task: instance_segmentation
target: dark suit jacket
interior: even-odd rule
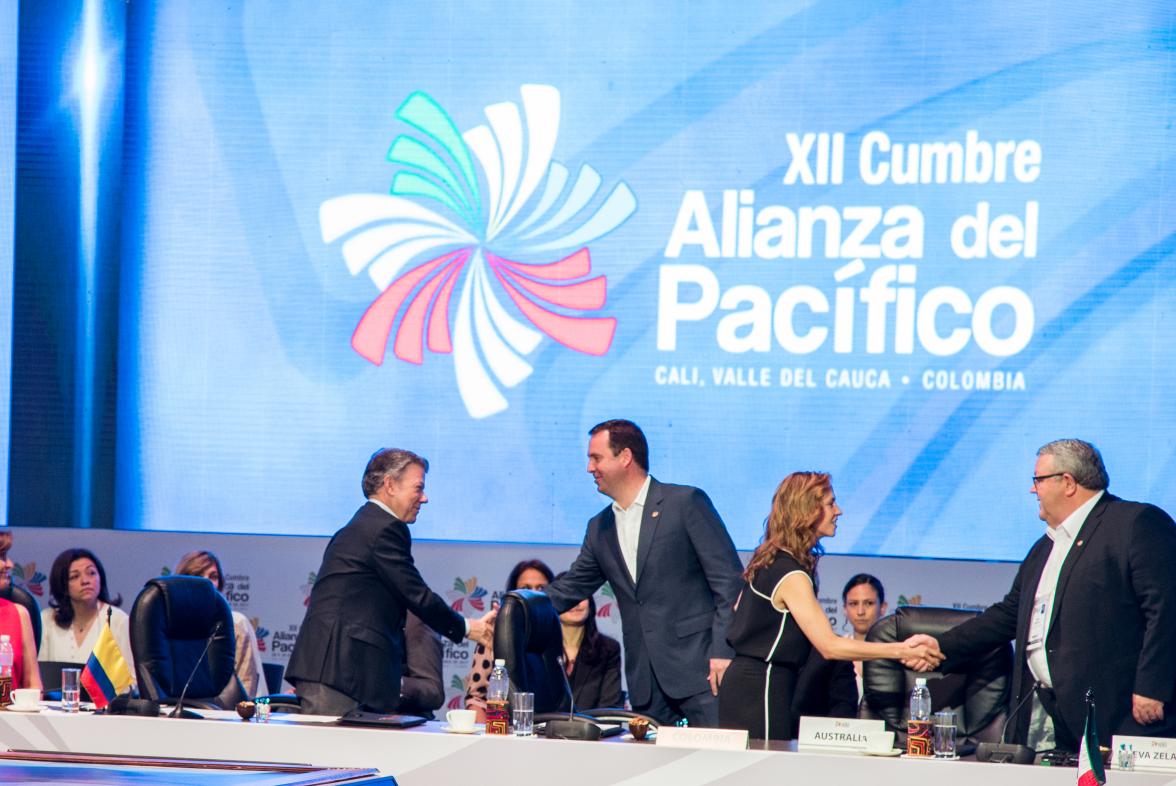
[[[633,706],[645,706],[651,699],[653,673],[665,693],[678,700],[708,690],[709,658],[734,656],[725,639],[740,588],[742,568],[729,534],[707,495],[697,488],[665,484],[652,479],[643,514],[637,552],[638,580],[635,585],[623,561],[611,504],[590,520],[581,551],[566,575],[545,590],[561,613],[596,591],[606,580],[611,584],[621,612],[628,688]]]
[[[596,708],[623,707],[621,680],[621,657],[620,644],[611,637],[600,635],[599,640],[602,653],[591,663],[584,661],[582,657],[577,659],[569,678],[577,711]]]
[[[401,685],[401,693],[398,712],[433,718],[433,711],[442,707],[445,698],[443,676],[443,645],[441,639],[414,614],[408,613],[405,630],[406,653]]]
[[[374,710],[387,712],[397,710],[405,652],[404,633],[406,611],[411,610],[428,625],[458,643],[465,635],[464,619],[426,586],[411,557],[411,537],[407,526],[370,501],[359,509],[350,522],[333,537],[325,552],[287,671],[287,679],[296,686],[300,680],[322,683]]]
[[[809,658],[799,672],[791,706],[794,722],[798,725],[800,716],[857,718],[859,701],[856,677],[852,661],[829,660],[820,655],[815,647],[810,650]],[[798,732],[794,727],[793,736]]]
[[[1172,736],[1176,729],[1176,555],[1176,526],[1167,514],[1156,506],[1124,501],[1106,493],[1094,507],[1079,532],[1060,572],[1045,648],[1062,721],[1075,741],[1081,737],[1085,721],[1085,695],[1087,688],[1094,688],[1099,739],[1108,745],[1113,734]],[[942,668],[950,671],[956,664],[999,643],[1015,638],[1018,663],[1014,670],[1010,710],[1031,692],[1034,682],[1024,653],[1035,592],[1053,543],[1045,535],[1031,548],[1005,598],[978,616],[943,634],[938,640],[947,658]],[[1165,722],[1141,728],[1131,716],[1133,692],[1165,703]],[[1012,741],[1025,742],[1030,712],[1023,708],[1016,719]]]

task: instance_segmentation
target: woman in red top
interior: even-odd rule
[[[42,685],[39,673],[33,630],[28,612],[23,606],[0,598],[0,634],[8,635],[13,648],[14,657],[13,668],[13,687],[41,689]],[[11,570],[13,563],[8,555],[12,542],[12,533],[7,531],[0,531],[0,594],[7,591],[11,581]]]

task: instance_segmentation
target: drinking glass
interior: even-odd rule
[[[512,709],[514,732],[515,736],[533,736],[534,711],[534,694],[530,692],[517,692],[512,695]]]
[[[956,715],[954,711],[946,711],[935,712],[933,730],[933,754],[937,758],[953,759],[957,757],[956,746]]]
[[[77,668],[62,668],[61,706],[63,711],[70,713],[77,713],[80,708],[80,676],[81,670]]]

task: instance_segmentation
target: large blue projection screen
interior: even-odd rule
[[[13,250],[15,163],[17,44],[17,7],[15,3],[0,5],[0,524],[7,524],[9,464],[10,376],[12,320]]]
[[[117,525],[134,528],[326,533],[341,525],[360,497],[360,470],[374,447],[391,444],[423,452],[433,463],[419,537],[577,543],[587,518],[604,503],[584,471],[587,427],[609,417],[631,417],[648,430],[654,475],[707,489],[741,548],[757,543],[774,486],[792,469],[830,470],[845,514],[832,552],[1019,559],[1041,528],[1028,486],[1036,447],[1053,438],[1082,435],[1104,448],[1116,492],[1173,507],[1175,351],[1167,316],[1174,308],[1173,17],[1167,3],[1073,3],[1042,11],[1027,3],[693,3],[672,14],[660,3],[573,4],[519,8],[349,3],[330,8],[256,2],[190,12],[186,3],[159,3],[127,43],[128,83],[143,85],[124,229],[136,258],[124,261]]]

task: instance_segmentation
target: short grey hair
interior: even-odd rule
[[[376,451],[371,457],[365,469],[362,481],[362,487],[365,498],[372,497],[384,482],[385,478],[390,477],[397,482],[409,466],[415,465],[420,466],[426,473],[429,468],[428,460],[408,450],[392,448],[383,448]]]
[[[1038,450],[1037,456],[1049,455],[1054,458],[1056,471],[1070,474],[1081,487],[1094,491],[1105,490],[1109,485],[1109,478],[1101,455],[1097,448],[1088,442],[1076,439],[1063,439],[1048,443]]]

